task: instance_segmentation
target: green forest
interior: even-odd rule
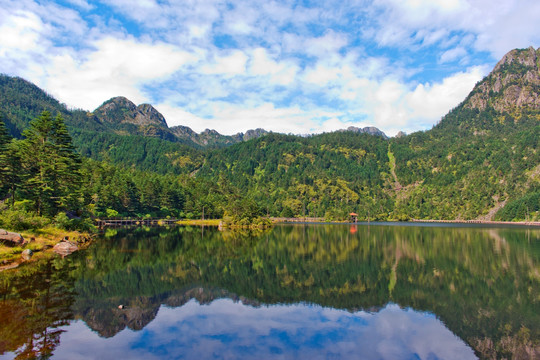
[[[232,216],[248,219],[260,216],[289,217],[316,217],[328,220],[346,220],[350,212],[356,212],[360,221],[407,221],[411,219],[533,221],[540,219],[540,156],[538,149],[540,134],[540,111],[530,106],[511,106],[502,110],[494,109],[498,94],[490,92],[492,97],[483,110],[473,107],[470,99],[479,93],[478,87],[492,82],[492,73],[459,105],[451,111],[432,129],[394,138],[344,131],[307,136],[298,136],[273,133],[225,147],[205,147],[162,137],[158,131],[146,134],[114,119],[109,121],[84,110],[71,110],[32,84],[19,78],[0,75],[0,205],[4,211],[0,225],[15,228],[29,228],[51,220],[65,227],[86,227],[92,218],[117,216],[195,218]],[[502,71],[524,71],[520,68],[501,67]]]

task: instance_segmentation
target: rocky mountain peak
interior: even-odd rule
[[[137,107],[137,114],[136,119],[138,119],[141,123],[145,123],[156,124],[166,127],[168,127],[164,116],[151,105],[149,104],[142,104]]]
[[[532,47],[525,49],[515,49],[507,53],[497,64],[494,69],[488,76],[478,83],[465,101],[464,107],[473,109],[484,110],[488,107],[492,107],[499,112],[510,111],[526,107],[531,109],[540,110],[540,71],[539,67],[540,59],[540,49],[536,50]]]
[[[162,114],[157,111],[151,104],[142,104],[138,106],[125,97],[119,96],[110,99],[104,103],[93,112],[99,120],[112,123],[124,123],[133,124],[141,126],[151,125],[155,125],[167,128],[166,121]]]
[[[527,67],[538,67],[538,62],[540,48],[537,52],[532,46],[526,49],[514,49],[504,55],[494,68],[493,72],[501,71],[504,66],[512,64],[514,62]]]
[[[361,128],[359,128],[354,126],[350,126],[345,130],[340,130],[342,131],[346,131],[358,133],[365,133],[370,135],[379,136],[385,139],[387,139],[388,138],[386,134],[377,128],[372,126]]]

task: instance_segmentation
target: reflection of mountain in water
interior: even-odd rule
[[[118,306],[118,299],[105,299],[97,304],[92,302],[88,303],[83,299],[79,299],[74,306],[76,310],[76,316],[81,318],[89,327],[103,337],[112,337],[127,327],[132,330],[141,330],[152,321],[154,320],[162,304],[171,307],[181,307],[194,298],[201,305],[212,303],[215,299],[228,298],[234,301],[240,301],[244,304],[254,306],[260,306],[259,302],[250,300],[243,297],[232,294],[225,290],[221,289],[205,289],[201,287],[196,287],[173,294],[161,294],[160,296],[148,297],[137,297],[130,299],[122,299],[126,301]]]
[[[353,234],[344,226],[320,226],[283,226],[258,236],[223,233],[213,229],[175,228],[168,231],[164,229],[120,230],[117,236],[95,244],[83,254],[56,261],[56,278],[63,278],[69,286],[55,287],[56,291],[75,291],[70,303],[76,318],[81,318],[102,337],[111,337],[126,327],[135,330],[142,329],[155,318],[161,305],[179,308],[194,298],[203,305],[227,297],[251,305],[311,303],[352,312],[360,310],[376,312],[390,302],[435,314],[451,331],[464,340],[483,358],[509,358],[526,354],[540,357],[540,231],[528,229],[501,229],[387,226],[359,226]],[[30,292],[9,290],[12,299]],[[3,289],[14,288],[13,284],[7,284]]]

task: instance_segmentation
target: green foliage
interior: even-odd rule
[[[45,217],[37,215],[33,212],[29,212],[24,210],[10,209],[6,208],[4,204],[0,210],[0,227],[11,230],[16,231],[21,231],[33,229],[39,229],[44,227],[50,224],[51,220]]]
[[[530,221],[540,221],[540,191],[536,191],[523,196],[510,202],[496,214],[496,220],[509,221],[523,220]]]
[[[11,137],[9,135],[2,116],[0,112],[0,199],[4,198],[5,195],[9,188],[9,182],[10,184],[8,173],[9,162],[9,158],[8,147],[11,141]]]
[[[117,213],[119,212],[113,209],[111,209],[107,208],[105,213],[108,218],[112,218],[117,217],[119,213]]]
[[[141,134],[120,121],[124,114],[116,113],[117,123],[103,124],[96,115],[79,110],[70,111],[36,87],[23,80],[0,76],[0,91],[4,96],[0,105],[8,131],[17,136],[28,126],[29,119],[37,117],[43,109],[61,114],[65,119],[75,147],[81,155],[102,162],[82,161],[83,182],[76,186],[67,186],[78,182],[58,174],[70,174],[68,163],[78,167],[74,158],[66,162],[50,161],[46,151],[30,155],[29,138],[23,142],[0,140],[0,162],[6,171],[1,172],[0,199],[31,199],[35,204],[35,210],[53,216],[60,210],[73,210],[95,216],[106,216],[106,209],[117,210],[120,216],[181,216],[189,218],[222,217],[225,212],[236,213],[246,202],[253,202],[260,214],[290,217],[324,217],[335,220],[346,219],[349,212],[359,213],[359,220],[455,219],[475,219],[487,215],[502,204],[517,209],[514,202],[536,191],[539,180],[532,175],[539,164],[540,111],[523,107],[499,113],[489,103],[485,110],[472,109],[462,104],[456,107],[431,130],[389,140],[365,134],[338,132],[306,137],[273,134],[220,149],[202,150],[176,142],[167,141],[153,133]],[[75,152],[68,141],[66,127],[59,123],[54,130],[59,134],[57,158],[69,159]],[[513,210],[513,215],[500,212],[499,219],[525,220],[527,211]],[[525,69],[515,62],[500,70],[507,73],[522,73]],[[21,173],[19,164],[27,165]],[[37,162],[25,160],[33,157]]]
[[[53,222],[58,228],[63,229],[70,231],[74,230],[85,231],[93,231],[96,229],[91,219],[89,218],[69,217],[65,212],[60,212],[54,217]]]
[[[77,204],[77,195],[81,180],[80,167],[80,159],[71,143],[71,139],[60,114],[54,120],[49,112],[44,111],[40,117],[32,121],[29,128],[24,131],[25,138],[20,144],[21,162],[22,168],[25,174],[25,185],[23,189],[26,198],[34,201],[34,209],[39,215],[43,214],[54,216],[60,209],[69,209]]]

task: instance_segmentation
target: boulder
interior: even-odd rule
[[[0,242],[6,243],[8,245],[14,246],[21,245],[24,243],[24,239],[21,234],[7,231],[2,229],[0,229]]]
[[[30,260],[33,255],[33,251],[29,249],[25,249],[21,254],[21,255],[24,260]]]
[[[53,247],[53,251],[62,256],[66,256],[71,254],[74,252],[79,250],[78,246],[75,244],[71,242],[67,241],[62,241],[58,243]]]

